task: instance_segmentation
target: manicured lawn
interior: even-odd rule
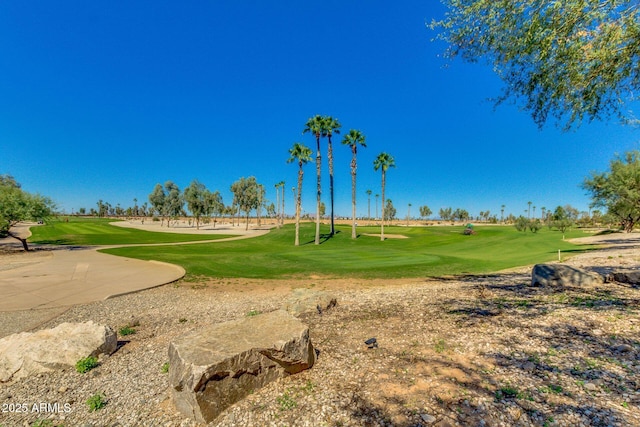
[[[301,228],[301,247],[294,247],[294,226],[290,225],[257,238],[227,242],[165,247],[135,247],[104,250],[108,253],[135,258],[159,260],[178,264],[184,267],[190,275],[201,275],[213,277],[274,278],[306,277],[317,275],[325,277],[386,278],[416,277],[486,273],[512,267],[537,263],[557,259],[558,248],[567,256],[572,252],[588,249],[562,241],[562,233],[545,229],[536,234],[518,232],[512,227],[492,226],[476,227],[477,235],[463,236],[461,227],[385,227],[385,234],[404,234],[407,239],[389,239],[383,242],[377,237],[360,235],[355,241],[350,238],[350,227],[338,226],[336,236],[327,239],[319,246],[314,245],[314,224],[303,224]],[[379,227],[359,227],[359,233],[379,233]],[[581,231],[569,231],[566,238],[584,236]]]
[[[210,234],[204,235],[165,233],[147,231],[129,228],[125,228],[109,225],[114,219],[98,218],[82,218],[70,217],[69,222],[54,219],[45,225],[31,228],[32,235],[29,239],[30,243],[73,245],[108,245],[131,244],[170,243],[190,241],[213,240],[233,236],[229,235],[214,235]]]

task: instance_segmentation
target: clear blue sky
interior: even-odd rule
[[[274,183],[286,180],[287,212],[292,212],[291,187],[295,185],[297,165],[286,163],[290,146],[297,141],[315,147],[313,136],[301,134],[307,118],[316,114],[338,117],[345,133],[352,127],[365,133],[368,145],[358,156],[358,215],[366,215],[368,189],[380,194],[380,173],[373,172],[372,159],[383,150],[394,156],[398,167],[388,173],[387,193],[403,218],[409,202],[413,213],[425,203],[436,213],[441,207],[465,208],[474,216],[484,209],[498,214],[503,203],[507,213],[523,214],[530,200],[538,208],[569,204],[586,211],[590,201],[579,185],[591,170],[604,171],[615,153],[639,148],[639,131],[614,123],[583,124],[576,132],[563,133],[551,124],[539,131],[527,113],[507,104],[495,109],[487,98],[499,95],[501,84],[488,65],[446,61],[440,57],[446,46],[430,41],[435,36],[424,24],[445,11],[437,1],[325,1],[321,2],[203,1],[64,1],[17,1],[0,3],[0,173],[12,174],[27,191],[51,196],[64,211],[95,207],[98,199],[125,207],[146,201],[155,184],[173,180],[183,189],[195,178],[212,190],[220,190],[227,205],[231,202],[230,184],[240,177],[253,175],[266,186],[268,199],[275,201]],[[350,152],[336,137],[336,214],[350,215]],[[310,163],[305,170],[303,209],[314,213],[315,166]],[[329,205],[326,151],[323,155],[323,200]]]

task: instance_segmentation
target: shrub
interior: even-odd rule
[[[170,366],[169,362],[165,362],[161,367],[161,372],[163,373],[167,373],[169,372],[169,368]]]
[[[515,221],[514,225],[517,231],[527,232],[526,231],[527,229],[530,221],[528,219],[521,215]]]
[[[137,331],[133,328],[129,326],[125,326],[125,327],[120,328],[119,333],[121,336],[125,336],[135,334],[136,332]]]
[[[532,220],[528,221],[528,227],[531,232],[536,233],[542,228],[542,224],[539,219],[534,219],[536,220]]]
[[[97,393],[93,395],[85,402],[89,406],[89,410],[93,412],[98,410],[104,407],[106,404],[105,396],[101,393]]]
[[[81,373],[85,373],[89,371],[98,366],[98,361],[96,357],[94,356],[91,356],[84,358],[77,361],[75,367],[77,372]]]

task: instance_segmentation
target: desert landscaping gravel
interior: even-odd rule
[[[26,329],[50,328],[60,323],[92,320],[118,330],[124,326],[135,328],[135,334],[119,336],[119,349],[86,374],[77,373],[73,368],[42,374],[11,384],[0,384],[0,426],[197,426],[174,409],[169,396],[168,376],[163,368],[171,340],[204,325],[278,309],[292,289],[302,287],[328,291],[336,296],[339,304],[329,312],[304,314],[301,319],[310,326],[311,338],[319,354],[314,368],[269,384],[227,410],[210,425],[219,426],[640,426],[640,288],[613,282],[586,288],[536,288],[529,286],[531,266],[487,276],[392,281],[320,278],[280,281],[230,280],[190,280],[99,302],[56,311],[0,313],[0,337]],[[638,246],[619,245],[608,249],[573,257],[565,263],[606,273],[612,269],[631,269],[640,266]],[[97,394],[103,395],[104,407],[91,412],[86,400]],[[375,336],[379,347],[369,349],[364,341]]]

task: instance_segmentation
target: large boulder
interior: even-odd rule
[[[531,286],[554,286],[558,287],[573,286],[589,286],[603,283],[603,278],[599,274],[590,272],[579,268],[570,266],[563,264],[538,264],[533,267]]]
[[[83,323],[63,323],[54,328],[31,333],[25,332],[8,336],[0,339],[0,383],[16,380],[34,374],[72,366],[79,360],[87,357],[113,353],[117,346],[117,335],[110,327],[98,325],[90,321]]]
[[[623,283],[634,285],[640,285],[640,271],[616,271],[611,274],[613,279],[618,282]]]
[[[311,367],[315,361],[315,351],[310,340],[308,327],[282,309],[273,312],[208,326],[172,342],[169,347],[169,372],[173,401],[178,410],[202,423],[207,423],[213,420],[226,408],[245,397],[251,392],[278,378],[294,374]]]
[[[285,301],[283,308],[292,315],[297,317],[306,313],[316,313],[321,314],[337,305],[337,300],[335,296],[323,291],[304,288],[295,288]]]

